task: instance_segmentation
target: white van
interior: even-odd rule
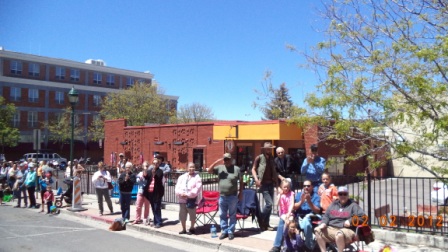
[[[58,162],[59,165],[66,167],[67,163],[67,159],[60,156],[59,154],[55,153],[25,153],[22,158],[21,161],[27,161],[31,158],[34,162],[38,162],[44,160],[48,161],[47,162],[51,161],[55,161]]]

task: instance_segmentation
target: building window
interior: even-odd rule
[[[344,156],[329,156],[328,159],[328,172],[332,175],[343,175],[344,173],[344,166],[345,160]]]
[[[93,83],[96,84],[101,84],[102,78],[102,74],[97,72],[94,72],[93,75]]]
[[[29,111],[28,114],[28,127],[37,127],[38,121],[38,115],[37,111]]]
[[[76,69],[71,69],[70,72],[70,80],[72,81],[79,82],[80,78],[80,70]]]
[[[93,95],[93,105],[97,107],[101,105],[101,96],[99,95]]]
[[[65,79],[65,68],[63,67],[56,67],[56,79],[63,80]]]
[[[64,104],[64,93],[59,91],[56,91],[55,94],[55,102],[58,104]]]
[[[11,87],[10,96],[10,100],[13,101],[21,101],[21,88],[15,87]]]
[[[18,61],[11,61],[10,70],[11,74],[15,74],[19,75],[22,74],[22,62]]]
[[[127,86],[128,87],[132,87],[134,84],[134,78],[130,77],[127,77],[126,87]]]
[[[30,63],[29,66],[29,76],[38,77],[40,73],[40,68],[39,64],[35,63]]]
[[[38,102],[39,96],[38,89],[29,89],[28,92],[28,101],[31,102]]]
[[[13,127],[14,127],[18,128],[20,123],[20,111],[16,110],[16,111],[12,119],[12,121]]]
[[[107,76],[107,80],[106,84],[109,86],[114,86],[115,84],[115,79],[113,74],[108,74]]]

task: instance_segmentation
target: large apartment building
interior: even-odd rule
[[[101,101],[109,92],[118,92],[137,83],[153,84],[153,74],[146,72],[140,72],[106,66],[104,61],[91,59],[81,62],[8,51],[0,47],[0,93],[5,99],[7,103],[14,103],[18,111],[13,120],[13,125],[19,128],[21,135],[20,143],[18,147],[5,151],[8,159],[15,159],[17,155],[33,151],[33,129],[41,129],[42,140],[40,149],[51,149],[57,152],[67,153],[69,148],[65,147],[60,150],[48,139],[49,131],[42,128],[43,124],[52,120],[63,113],[70,105],[68,98],[68,93],[73,86],[79,92],[79,101],[75,109],[75,118],[83,127],[84,133],[75,140],[75,157],[88,155],[99,147],[99,143],[91,143],[88,137],[87,130],[92,121],[97,117],[101,107]],[[178,96],[166,96],[170,101],[169,106],[177,108]]]

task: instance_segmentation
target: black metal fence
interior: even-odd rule
[[[448,232],[448,207],[431,200],[431,194],[436,178],[412,177],[387,177],[387,178],[364,176],[343,176],[333,176],[332,181],[336,186],[347,186],[351,197],[355,199],[366,213],[369,225],[390,230],[398,230],[411,232],[437,234],[447,236]],[[163,201],[169,203],[177,203],[178,199],[175,195],[175,187],[178,177],[183,173],[179,172],[173,172],[166,175],[165,182],[165,195]],[[88,194],[95,194],[95,189],[91,182],[91,177],[98,167],[90,166],[82,176],[82,191]],[[206,173],[200,173],[203,183],[203,190],[218,190],[217,176]],[[303,175],[293,175],[293,185],[296,191],[300,190],[305,179]],[[59,176],[59,184],[61,184],[61,177]],[[278,212],[275,206],[273,212]],[[263,199],[259,203],[264,204]],[[444,190],[439,190],[440,194]],[[115,175],[116,171],[111,173]],[[262,197],[259,193],[259,198]]]

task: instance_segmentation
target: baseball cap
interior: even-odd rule
[[[224,159],[231,159],[231,154],[229,153],[225,153],[223,156]]]
[[[348,193],[348,191],[347,187],[343,186],[342,186],[338,188],[338,193]]]

